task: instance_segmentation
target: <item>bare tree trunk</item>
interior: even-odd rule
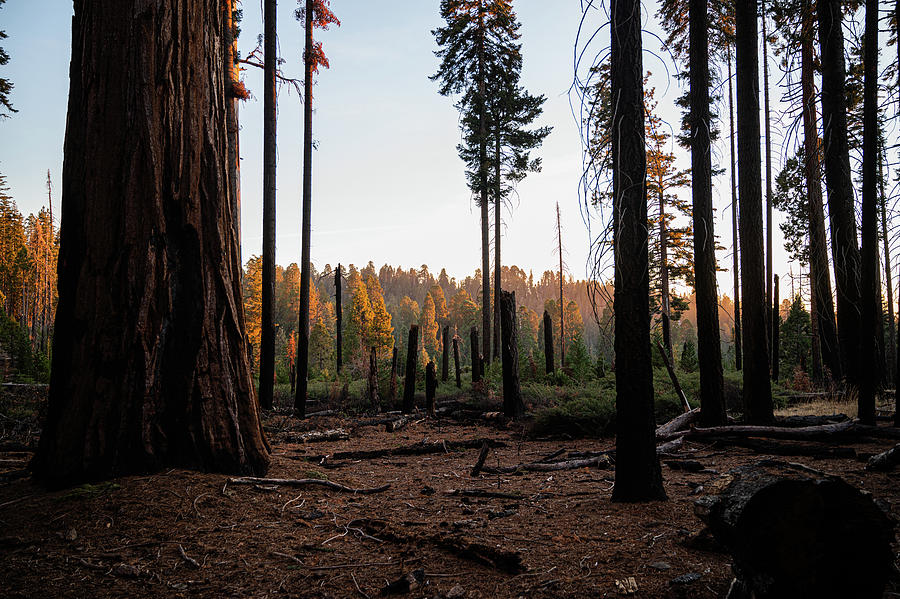
[[[564,285],[563,250],[563,246],[561,236],[561,222],[559,205],[557,201],[556,208],[557,216],[559,267],[559,298],[560,320],[560,362],[561,368],[565,368],[565,345],[564,328],[565,309],[563,289]],[[646,200],[644,213],[646,213]]]
[[[479,354],[478,331],[476,327],[472,327],[470,332],[472,373],[472,382],[477,384],[481,379],[481,359]]]
[[[494,222],[494,327],[493,360],[502,359],[500,346],[501,342],[500,326],[501,312],[500,304],[501,298],[501,235],[502,231],[501,212],[501,173],[500,162],[501,158],[500,137],[500,132],[496,130],[494,159],[495,181]]]
[[[341,372],[343,360],[342,357],[343,346],[342,325],[342,284],[341,267],[340,263],[336,267],[334,283],[335,287],[336,337],[336,371],[339,376]]]
[[[375,346],[373,345],[370,350],[369,359],[369,366],[367,382],[369,400],[372,407],[377,411],[380,409],[380,402],[378,390],[377,354]]]
[[[296,415],[301,418],[305,418],[308,383],[310,273],[311,200],[312,190],[312,131],[314,55],[313,28],[314,0],[306,0],[305,46],[304,59],[305,67],[304,90],[304,149],[303,178],[301,264],[300,299],[297,353],[298,381],[294,405]]]
[[[774,316],[772,312],[773,300],[773,267],[772,263],[773,245],[772,177],[771,142],[771,117],[769,97],[768,54],[766,0],[760,0],[762,27],[764,111],[765,125],[765,141],[766,197],[766,296],[768,309],[767,324],[774,322]],[[778,358],[773,349],[769,352],[772,366]],[[770,338],[774,340],[774,335]]]
[[[859,274],[861,267],[856,225],[847,133],[847,115],[845,93],[844,41],[841,22],[842,12],[840,0],[819,0],[817,6],[821,52],[820,57],[822,68],[822,106],[824,130],[824,166],[831,226],[832,254],[835,272],[838,334],[844,375],[853,387],[860,383],[860,356],[861,298]]]
[[[224,46],[226,81],[226,111],[228,138],[228,156],[230,189],[232,196],[232,206],[235,234],[239,249],[238,257],[239,263],[243,264],[240,253],[241,233],[241,182],[240,178],[239,109],[240,99],[236,93],[236,89],[240,82],[240,72],[238,60],[237,40],[235,34],[236,27],[233,19],[234,11],[234,0],[226,0],[225,13],[225,34],[223,38]]]
[[[545,310],[543,315],[544,337],[545,371],[547,375],[555,371],[554,364],[554,354],[553,341],[552,322],[549,313]]]
[[[878,142],[880,128],[878,122],[878,0],[865,0],[866,11],[864,42],[864,79],[862,221],[861,225],[862,241],[862,270],[861,274],[862,328],[860,335],[860,358],[862,366],[858,400],[858,416],[862,424],[874,425],[876,421],[876,391],[883,378],[883,369],[878,365],[877,331],[882,325],[880,315],[880,295],[877,283],[878,277],[877,193],[877,166],[880,161]]]
[[[426,412],[428,417],[433,418],[435,417],[435,397],[437,385],[436,368],[433,361],[429,361],[426,367],[426,378],[425,382],[426,392]]]
[[[398,357],[398,350],[395,345],[392,352],[391,373],[390,377],[389,400],[392,404],[396,401],[397,391]]]
[[[733,95],[731,44],[727,46],[728,59],[728,84],[729,106],[730,144],[731,193],[732,202],[733,258],[734,300],[734,333],[735,355],[735,366],[738,371],[742,370],[743,365],[742,354],[742,340],[740,288],[739,247],[738,214],[739,205],[737,191],[735,144],[734,106]]]
[[[743,343],[745,360],[743,374],[744,419],[750,424],[767,424],[774,421],[769,368],[769,346],[766,313],[768,309],[766,297],[760,165],[761,159],[759,146],[760,134],[759,118],[757,0],[750,0],[735,4],[736,20],[736,60],[738,151],[740,199],[741,276],[742,280],[744,329]]]
[[[640,4],[639,0],[611,0],[611,67],[612,105],[616,107],[613,117],[612,149],[614,209],[615,294],[614,298],[616,370],[616,439],[617,461],[612,501],[640,501],[665,499],[660,466],[656,452],[653,381],[650,348],[650,338],[646,168]]]
[[[460,356],[459,353],[459,339],[458,335],[454,335],[452,342],[453,342],[453,350],[455,370],[455,374],[456,384],[457,388],[461,388]]]
[[[504,415],[510,418],[519,418],[524,415],[525,409],[521,394],[518,367],[518,336],[515,293],[503,291],[501,297],[502,361],[503,387],[503,399]]]
[[[228,181],[225,75],[221,47],[225,19],[220,5],[190,0],[161,0],[151,3],[130,0],[75,3],[63,185],[62,240],[59,265],[59,300],[53,345],[53,364],[47,417],[33,466],[36,476],[49,485],[57,486],[180,465],[222,472],[264,474],[268,466],[268,446],[261,427],[245,345],[237,243],[232,222],[234,216]]]
[[[486,80],[485,66],[484,9],[482,2],[478,2],[479,31],[478,54],[478,76],[479,136],[479,172],[482,245],[482,355],[489,360],[491,353],[491,324],[490,253],[488,184],[487,167],[488,169],[487,150]]]
[[[705,427],[727,424],[723,390],[724,387],[718,315],[718,298],[716,276],[715,238],[712,193],[711,141],[711,121],[709,87],[708,0],[691,0],[689,11],[690,43],[690,95],[694,261],[700,379],[701,419]]]
[[[402,410],[405,415],[413,412],[414,408],[414,400],[416,380],[418,345],[418,334],[419,326],[414,324],[410,328],[408,336],[407,355],[405,371],[404,389],[404,393]]]
[[[669,358],[672,358],[670,322],[670,301],[668,271],[667,233],[664,187],[661,169],[657,168],[659,174],[658,187],[658,201],[660,216],[659,244],[660,248],[660,277],[661,299],[661,318],[663,343]]]
[[[275,331],[274,316],[275,294],[276,178],[276,124],[277,114],[276,71],[277,65],[276,0],[265,0],[264,21],[264,129],[263,239],[260,358],[259,389],[260,406],[271,409],[273,402],[275,367]]]
[[[834,306],[828,260],[826,232],[822,199],[819,141],[817,121],[813,39],[814,35],[814,15],[810,0],[805,3],[801,39],[801,79],[803,106],[805,160],[804,168],[807,188],[809,222],[811,295],[814,299],[815,310],[812,319],[813,334],[819,341],[818,348],[822,364],[829,369],[833,378],[839,381],[843,376],[834,313]],[[814,357],[817,348],[813,347]]]
[[[885,192],[883,166],[887,159],[884,143],[883,130],[879,134],[881,154],[879,161],[879,171],[881,222],[882,239],[884,244],[885,271],[885,279],[888,313],[888,350],[886,350],[886,365],[885,382],[893,381],[895,377],[896,347],[896,328],[893,298],[893,287],[889,237],[888,232],[886,209],[887,198]]]
[[[773,340],[772,345],[772,379],[775,383],[779,380],[780,372],[780,328],[781,320],[780,316],[779,279],[778,275],[774,275],[774,284],[772,314],[772,336]]]
[[[442,329],[442,357],[441,380],[442,382],[446,382],[449,377],[449,326],[445,325]]]

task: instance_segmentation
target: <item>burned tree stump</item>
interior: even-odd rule
[[[501,291],[500,306],[501,339],[504,413],[507,417],[518,418],[524,415],[525,409],[520,388],[518,366],[518,349],[515,292]]]
[[[378,392],[377,356],[376,347],[373,345],[370,350],[369,361],[369,366],[367,384],[368,397],[371,405],[377,411],[380,407],[380,402]]]
[[[546,374],[551,374],[554,370],[554,355],[553,342],[552,321],[548,311],[545,310],[543,316],[544,338],[545,370]]]
[[[402,412],[406,414],[411,413],[414,408],[414,400],[416,377],[416,363],[418,344],[418,325],[413,324],[410,328],[408,336],[407,355],[405,371],[404,390]]]
[[[425,381],[426,391],[426,412],[429,418],[435,417],[435,397],[437,385],[436,368],[433,361],[429,361],[426,367],[426,377]]]
[[[470,333],[471,352],[472,374],[472,382],[477,384],[481,379],[479,346],[478,342],[479,338],[477,327],[472,327]]]
[[[441,382],[446,382],[449,377],[449,326],[444,326],[442,330],[442,359]]]
[[[458,335],[454,335],[453,340],[454,363],[455,367],[455,374],[456,384],[457,388],[461,388],[460,356],[459,353],[459,339]]]
[[[756,598],[843,597],[880,598],[891,571],[893,556],[890,544],[894,537],[893,524],[873,499],[841,479],[805,467],[772,460],[736,468],[711,485],[714,494],[698,499],[694,511],[709,527],[716,539],[731,552],[736,579],[728,596],[733,599]]]
[[[392,358],[389,391],[389,400],[392,404],[396,400],[397,388],[398,358],[398,350],[395,345],[392,352]]]

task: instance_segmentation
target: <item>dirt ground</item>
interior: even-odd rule
[[[0,596],[11,597],[374,597],[403,576],[416,572],[408,597],[615,597],[635,582],[635,597],[723,597],[731,580],[730,559],[705,537],[692,505],[705,484],[731,468],[767,457],[744,449],[686,443],[681,457],[702,463],[702,472],[688,472],[662,466],[669,501],[635,505],[611,503],[614,468],[587,467],[573,470],[469,476],[483,438],[506,445],[491,449],[485,465],[493,468],[537,461],[558,452],[562,460],[572,453],[611,450],[613,440],[525,440],[519,430],[488,422],[418,421],[395,433],[357,419],[317,418],[299,424],[286,416],[270,415],[267,420],[274,452],[269,477],[322,479],[361,489],[390,485],[386,491],[356,495],[319,486],[299,487],[229,483],[229,476],[174,470],[48,493],[26,478],[15,478],[30,458],[34,432],[17,430],[31,438],[0,443],[0,513]],[[776,458],[836,474],[888,503],[895,519],[900,513],[898,474],[868,473],[859,459]],[[396,448],[443,441],[441,453],[342,460],[337,452]],[[347,440],[298,444],[297,431],[340,428],[350,433]],[[891,441],[852,445],[863,456],[888,449]],[[468,497],[464,490],[482,490],[498,496]],[[897,581],[885,596],[900,597]],[[469,449],[456,449],[459,441],[474,441]]]

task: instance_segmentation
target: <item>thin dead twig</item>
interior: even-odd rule
[[[252,477],[242,477],[238,478],[232,478],[227,481],[233,484],[250,484],[255,485],[262,484],[288,486],[294,487],[305,486],[323,486],[334,490],[356,494],[370,494],[382,492],[390,488],[390,484],[386,484],[375,488],[354,488],[329,481],[320,479],[284,479]]]

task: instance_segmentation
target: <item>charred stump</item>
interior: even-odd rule
[[[455,371],[456,386],[460,389],[461,386],[460,357],[459,352],[459,339],[458,335],[454,335],[452,342],[453,342],[453,348]]]
[[[392,403],[396,401],[397,389],[398,359],[398,348],[395,346],[392,351],[391,373],[390,377],[389,394],[389,401]]]
[[[442,330],[442,358],[441,381],[446,382],[449,377],[449,326],[444,326]]]
[[[501,291],[500,308],[503,390],[503,397],[504,415],[511,418],[518,418],[524,415],[525,409],[519,383],[517,330],[515,292]]]
[[[880,598],[892,566],[893,524],[872,498],[841,479],[804,467],[771,460],[734,469],[722,478],[716,494],[701,498],[696,502],[695,513],[706,523],[717,540],[731,552],[736,577],[729,598],[833,597]]]
[[[554,370],[554,353],[553,342],[552,321],[549,314],[545,309],[543,316],[544,338],[545,370],[546,374],[551,374]]]
[[[371,405],[377,411],[380,407],[378,388],[377,357],[376,348],[373,344],[370,349],[368,374],[367,381],[367,385],[368,397]]]
[[[478,340],[478,331],[476,327],[472,327],[470,332],[471,352],[472,378],[472,382],[476,383],[481,380],[480,363],[481,365]]]
[[[433,361],[429,361],[426,367],[426,410],[428,417],[432,418],[435,417],[435,399],[437,384],[436,368]]]
[[[404,390],[402,412],[407,414],[412,412],[414,408],[414,400],[416,377],[416,365],[418,342],[418,325],[413,324],[410,328],[408,336],[407,355],[405,371]]]

